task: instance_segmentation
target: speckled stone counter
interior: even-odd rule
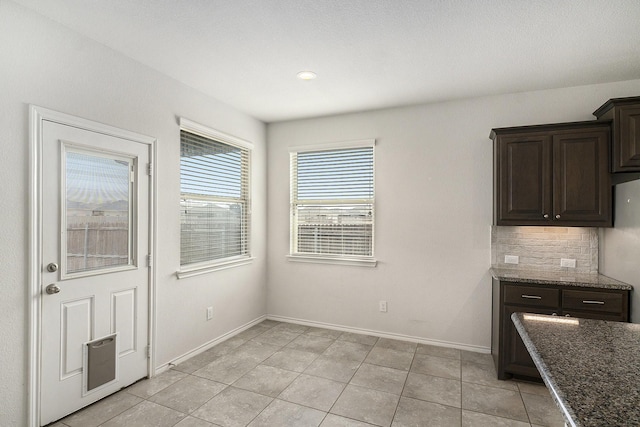
[[[551,394],[565,417],[567,425],[579,427],[628,426],[640,426],[640,324],[636,324],[519,313],[514,313],[511,318]]]
[[[565,272],[556,272],[532,270],[522,270],[498,268],[491,268],[492,277],[499,280],[521,283],[527,283],[543,285],[560,285],[569,286],[590,287],[604,289],[629,290],[633,290],[632,286],[623,282],[598,274],[573,274]]]

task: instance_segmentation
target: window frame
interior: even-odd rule
[[[251,158],[254,145],[250,142],[226,133],[208,127],[181,117],[179,120],[180,131],[184,131],[227,145],[246,150],[248,151],[248,162],[246,174],[247,180],[247,192],[245,202],[248,216],[246,223],[248,229],[244,230],[246,234],[246,244],[248,249],[246,254],[238,255],[181,265],[176,274],[179,279],[204,274],[211,272],[243,265],[249,264],[255,259],[252,254],[252,241],[251,234],[253,229],[252,224],[253,219],[251,203],[252,197],[252,162]],[[180,256],[182,252],[182,233],[180,233]],[[184,198],[184,195],[190,194],[180,191],[180,199]],[[192,195],[196,198],[201,198],[202,196]],[[182,226],[182,219],[180,219],[180,226]]]
[[[375,182],[375,139],[364,139],[362,140],[348,141],[320,144],[308,145],[289,147],[290,193],[289,223],[290,227],[289,246],[289,252],[287,256],[288,261],[296,262],[372,267],[376,267],[377,263],[375,256],[375,199],[376,195]],[[371,249],[371,256],[346,255],[338,254],[315,254],[295,252],[295,247],[297,239],[297,231],[294,226],[295,222],[294,213],[298,201],[294,192],[294,174],[297,174],[297,168],[294,172],[293,155],[306,152],[330,151],[354,149],[359,148],[372,148],[373,162],[373,196],[371,199],[372,212]],[[335,203],[336,206],[354,204],[346,199],[345,203]]]

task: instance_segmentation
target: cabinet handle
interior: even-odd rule
[[[561,217],[558,213],[555,217],[556,219],[560,219]]]
[[[554,313],[553,311],[552,316],[558,316],[558,315],[555,311]]]
[[[571,315],[569,314],[565,314],[565,317],[571,317]]]
[[[604,301],[586,300],[582,300],[583,304],[591,304],[604,305],[605,303]]]
[[[545,214],[544,213],[543,218],[548,219],[549,218],[549,214]]]
[[[533,295],[526,295],[524,294],[520,296],[525,299],[534,299],[539,300],[543,298],[541,296]]]

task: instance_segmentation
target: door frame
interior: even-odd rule
[[[155,258],[157,237],[157,175],[155,171],[157,144],[156,138],[125,130],[93,121],[33,105],[29,105],[29,200],[28,275],[27,301],[29,325],[28,330],[29,334],[28,379],[27,383],[28,399],[28,426],[33,427],[40,427],[41,387],[42,296],[41,285],[43,260],[42,255],[42,208],[42,175],[43,122],[48,121],[81,129],[120,138],[147,145],[149,149],[150,166],[149,211],[149,245],[150,259],[148,291],[148,343],[147,376],[153,377],[155,364],[156,298],[155,286],[156,268]]]

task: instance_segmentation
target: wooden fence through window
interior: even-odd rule
[[[120,216],[81,216],[67,218],[67,272],[71,273],[113,266],[127,265],[130,257],[129,226],[128,218]]]

